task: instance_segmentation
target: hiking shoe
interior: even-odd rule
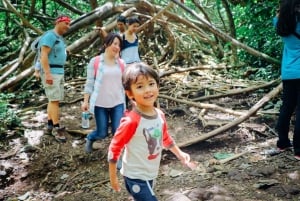
[[[93,150],[93,142],[95,142],[88,139],[86,139],[85,149],[86,153],[91,153]]]
[[[290,147],[280,148],[278,146],[277,150],[278,148],[278,151],[282,152],[287,151],[292,149],[292,146],[288,146]]]
[[[277,147],[278,151],[281,153],[282,152],[289,151],[293,150],[293,145],[291,144],[283,148],[279,147]]]
[[[51,125],[47,125],[47,131],[46,129],[47,134],[51,135],[52,134],[53,126]]]
[[[64,142],[66,142],[65,131],[65,127],[58,127],[60,128],[54,127],[52,131],[52,134],[58,142],[66,143]]]
[[[268,150],[266,150],[262,153],[265,155],[267,155],[274,156],[289,150],[291,150],[292,147],[281,148],[277,147],[278,148],[272,148]]]
[[[300,155],[295,155],[294,158],[299,161],[300,161]]]

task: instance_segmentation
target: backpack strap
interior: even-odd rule
[[[94,63],[93,68],[94,66],[94,76],[96,79],[97,71],[99,66],[100,56],[99,55],[95,57]]]
[[[99,68],[100,59],[100,55],[99,55],[95,57],[94,64],[93,63],[94,71],[94,77],[96,78],[98,68]],[[125,68],[125,64],[123,60],[119,58],[118,59],[118,64],[120,68],[122,73],[124,72]]]
[[[125,68],[125,62],[120,58],[118,58],[118,63],[122,73],[124,72]]]

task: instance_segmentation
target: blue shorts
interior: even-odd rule
[[[131,179],[127,177],[124,177],[125,185],[127,190],[134,199],[136,201],[158,201],[157,198],[156,198],[152,188],[153,184],[153,180],[146,181],[138,179]]]

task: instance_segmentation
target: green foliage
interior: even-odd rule
[[[14,110],[12,110],[9,106],[8,100],[13,98],[14,96],[14,94],[6,94],[0,93],[0,139],[6,136],[6,133],[7,129],[11,129],[15,127],[20,125],[21,123],[20,119],[19,119]]]
[[[273,23],[272,21],[274,16],[276,15],[276,10],[278,7],[278,2],[274,1],[251,1],[244,5],[246,6],[237,5],[232,8],[233,13],[235,17],[235,21],[237,37],[238,40],[257,50],[280,60],[281,57],[282,45],[281,39],[276,35]],[[279,75],[279,66],[270,65],[265,61],[259,58],[253,56],[244,51],[238,51],[238,55],[240,60],[249,64],[256,67],[260,68],[256,73],[254,78],[259,78],[267,80],[277,78]]]

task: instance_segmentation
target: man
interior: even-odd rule
[[[42,68],[41,77],[43,86],[47,97],[49,102],[47,107],[48,121],[47,131],[53,135],[57,141],[62,142],[66,142],[65,132],[65,128],[60,126],[59,121],[59,102],[63,100],[64,94],[64,65],[66,61],[67,55],[66,50],[66,46],[62,36],[69,30],[70,26],[71,19],[67,16],[58,16],[55,21],[55,26],[53,30],[48,32],[41,38],[39,42],[40,54],[40,61]]]
[[[124,34],[126,30],[126,17],[125,17],[121,15],[119,17],[118,15],[117,22],[117,29],[116,33],[118,33],[122,38],[123,33]],[[100,27],[96,29],[100,29],[99,30],[100,37],[105,38],[106,38],[106,37],[108,34],[103,28]]]
[[[118,32],[121,36],[125,33],[126,29],[126,17],[125,17],[121,15],[117,18],[117,24]]]

